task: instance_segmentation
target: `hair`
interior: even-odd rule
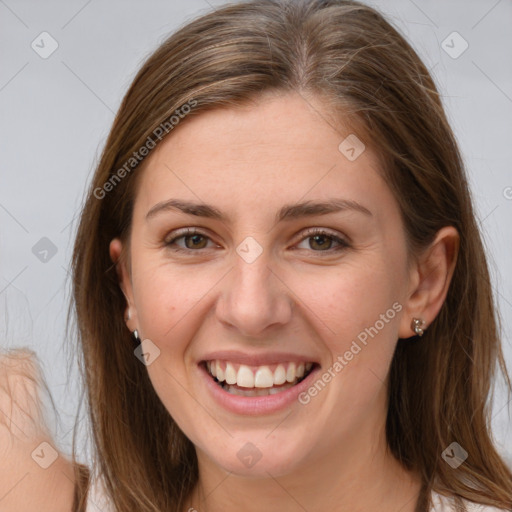
[[[420,474],[424,487],[423,506],[430,506],[430,490],[454,498],[456,505],[464,507],[462,499],[502,508],[512,508],[512,474],[494,446],[491,429],[492,400],[488,400],[499,362],[510,395],[512,387],[501,348],[499,315],[494,298],[486,259],[461,156],[433,79],[413,48],[381,13],[356,1],[331,0],[287,1],[256,0],[220,7],[182,26],[151,54],[135,77],[120,106],[92,180],[80,218],[72,262],[74,310],[81,361],[97,467],[112,502],[119,512],[181,511],[199,476],[194,446],[177,425],[153,389],[146,369],[133,354],[133,339],[123,320],[126,302],[108,249],[112,238],[128,239],[140,165],[125,166],[149,140],[154,147],[162,141],[162,125],[169,135],[173,118],[186,103],[196,105],[179,122],[212,108],[235,108],[247,105],[265,93],[295,93],[320,99],[324,116],[337,126],[346,125],[379,156],[382,172],[400,208],[410,256],[420,255],[443,226],[455,226],[460,236],[459,252],[448,294],[439,313],[421,339],[398,339],[389,374],[386,432],[388,447],[403,467]],[[467,450],[468,458],[455,470],[442,459],[442,452],[454,441]],[[83,507],[88,480],[82,467],[77,470],[80,490],[74,507]]]
[[[18,348],[4,349],[0,347],[0,396],[2,407],[0,417],[0,426],[6,428],[13,434],[13,425],[23,433],[23,437],[29,439],[51,439],[51,432],[54,421],[50,416],[50,412],[56,413],[57,410],[48,386],[43,374],[42,366],[37,355],[33,350],[26,348]],[[9,409],[9,414],[5,413],[4,406]]]

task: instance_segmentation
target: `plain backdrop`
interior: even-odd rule
[[[37,353],[59,414],[53,421],[57,445],[69,454],[79,394],[77,371],[64,330],[69,300],[69,264],[77,216],[88,183],[121,100],[135,74],[146,56],[178,26],[222,3],[209,0],[150,1],[70,0],[64,1],[0,0],[0,342],[5,347],[29,347]],[[512,30],[512,3],[508,0],[414,0],[381,0],[372,3],[406,36],[431,71],[438,86],[466,164],[481,227],[488,249],[497,302],[503,319],[503,344],[509,370],[512,371],[512,347],[510,334],[512,326]],[[493,407],[493,431],[502,452],[512,467],[512,408],[500,379],[496,384]]]

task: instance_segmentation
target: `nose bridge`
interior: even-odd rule
[[[256,336],[270,326],[279,324],[283,325],[290,320],[292,307],[289,295],[286,288],[270,269],[272,262],[270,249],[265,248],[253,239],[245,239],[237,248],[237,253],[234,260],[234,267],[227,281],[217,308],[217,315],[220,321],[236,327],[242,334]]]
[[[271,282],[273,274],[270,270],[271,261],[267,250],[267,254],[258,256],[254,261],[247,261],[242,257],[238,257],[235,266],[231,291],[237,295],[241,294],[249,300],[260,299],[266,297],[267,299],[272,297],[275,286]]]

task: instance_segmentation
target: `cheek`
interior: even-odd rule
[[[158,356],[153,363],[147,366],[148,375],[156,393],[175,421],[187,432],[194,431],[190,418],[201,416],[201,409],[196,401],[191,399],[188,390],[191,386],[191,376],[189,372],[187,356],[190,342],[196,336],[201,323],[198,319],[207,300],[207,294],[218,280],[211,276],[211,280],[190,267],[177,268],[177,266],[141,260],[138,265],[145,270],[138,273],[134,270],[133,279],[134,294],[136,299],[137,317],[143,337],[152,341],[159,350]]]
[[[376,363],[380,366],[390,361],[398,336],[400,313],[403,308],[401,291],[402,287],[398,264],[394,269],[387,261],[376,259],[344,265],[335,271],[325,269],[295,277],[292,287],[303,305],[302,310],[312,324],[316,335],[319,336],[334,361],[338,355],[343,355],[349,351],[346,358],[352,358],[350,364],[354,366],[372,364]]]
[[[167,344],[169,340],[173,341],[172,346],[176,346],[175,342],[182,338],[174,333],[179,329],[183,329],[187,323],[185,319],[194,317],[194,310],[200,306],[201,302],[213,288],[219,277],[214,272],[200,273],[194,268],[185,266],[179,267],[163,263],[145,263],[144,271],[137,274],[134,271],[134,294],[137,299],[135,304],[139,323],[144,336],[154,340],[161,344]]]

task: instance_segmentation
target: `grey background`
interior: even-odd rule
[[[209,0],[139,1],[74,0],[70,1],[0,0],[0,174],[0,342],[5,347],[30,347],[37,352],[60,417],[51,419],[58,446],[69,454],[79,392],[76,369],[64,330],[69,296],[69,264],[78,208],[120,101],[144,58],[178,26],[222,3]],[[394,0],[369,2],[383,12],[407,37],[433,73],[464,156],[484,237],[488,248],[496,294],[503,321],[503,342],[508,368],[512,371],[512,269],[511,263],[512,175],[512,4],[509,0],[433,1]],[[511,405],[499,379],[494,397],[493,426],[496,442],[512,467],[512,434]],[[31,47],[32,41],[49,50],[51,41],[40,34],[46,30],[58,44],[57,50],[45,60]],[[456,30],[470,46],[455,59],[442,48],[449,44],[452,53],[462,50],[462,40],[450,35]]]

